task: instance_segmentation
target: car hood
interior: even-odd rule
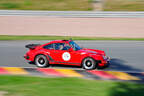
[[[90,49],[84,48],[78,51],[83,54],[96,54],[105,55],[105,52],[101,50],[94,49]]]

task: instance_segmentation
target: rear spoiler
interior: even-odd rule
[[[41,44],[29,44],[24,46],[26,47],[24,48],[34,49]]]

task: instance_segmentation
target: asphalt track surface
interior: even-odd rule
[[[119,71],[138,72],[144,72],[144,41],[76,41],[79,45],[85,48],[90,48],[103,50],[105,51],[107,55],[111,57],[111,61],[110,62],[111,64],[109,68],[106,68],[102,70],[113,71]],[[42,44],[50,41],[0,41],[0,67],[36,67],[35,65],[29,64],[28,64],[26,60],[24,60],[23,56],[28,49],[27,50],[24,46],[27,44],[34,43],[38,43]],[[82,68],[71,66],[53,65],[55,66],[51,66],[51,68],[60,68],[77,69],[82,69]]]

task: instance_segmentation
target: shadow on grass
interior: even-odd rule
[[[116,84],[116,86],[111,88],[110,91],[110,95],[108,96],[144,96],[144,84],[129,83],[126,83],[120,82]]]
[[[119,82],[115,82],[117,83],[116,86],[112,87],[109,92],[110,92],[110,95],[108,96],[144,96],[144,84],[139,82],[140,83],[125,82],[127,83]],[[117,70],[124,71],[137,71],[139,72],[143,70],[138,69],[126,64],[127,62],[123,60],[115,58],[113,58],[112,60],[111,58],[111,62],[110,60],[111,64],[110,69],[114,70],[112,69],[119,71]]]

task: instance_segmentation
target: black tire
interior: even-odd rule
[[[97,65],[95,60],[93,58],[89,57],[85,58],[82,62],[82,65],[83,69],[89,70],[96,69]]]
[[[36,56],[34,61],[37,67],[44,68],[49,66],[49,63],[47,57],[44,55],[38,55]]]

